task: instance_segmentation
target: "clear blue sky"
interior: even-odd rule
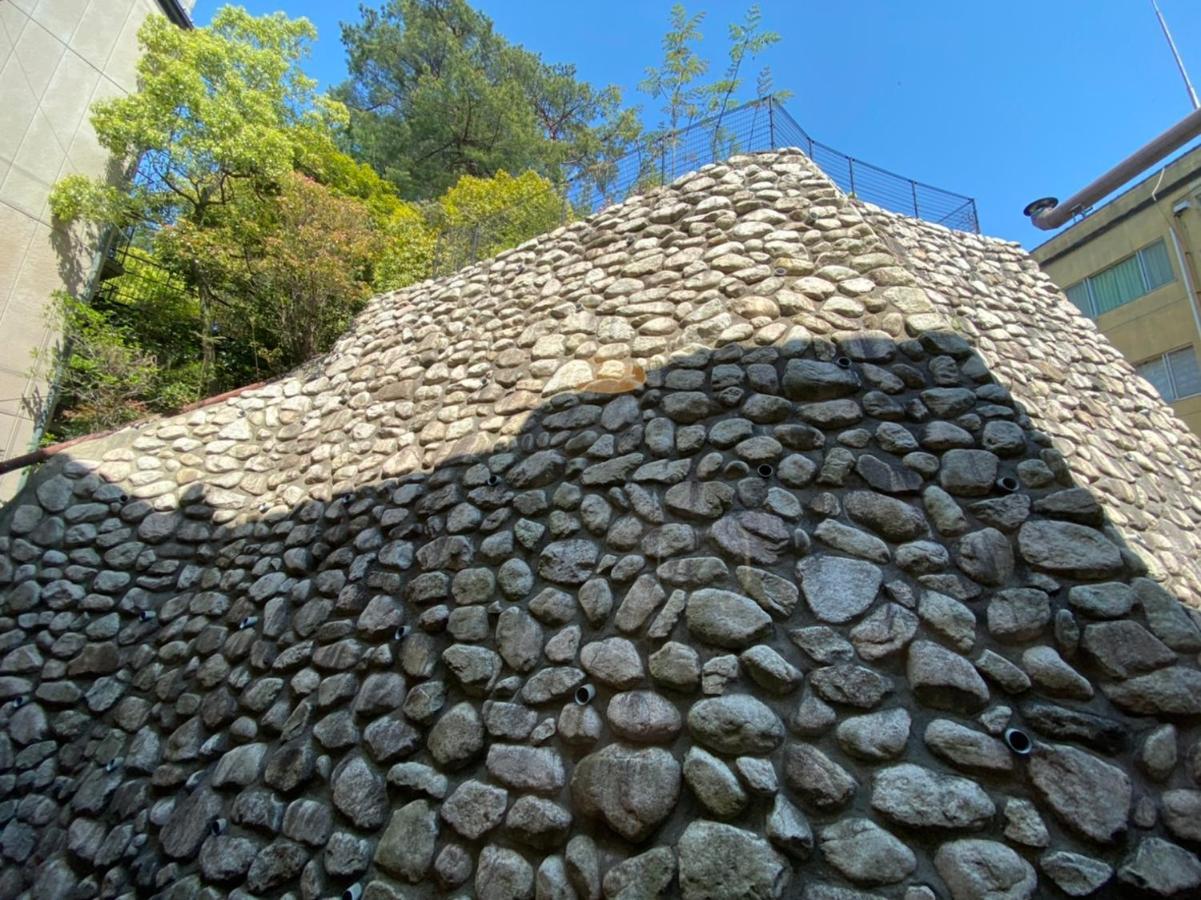
[[[1046,194],[1064,198],[1190,111],[1189,102],[1148,0],[840,0],[761,0],[765,23],[783,36],[760,60],[772,68],[775,86],[793,91],[788,110],[812,136],[851,155],[915,179],[977,198],[983,231],[1033,246],[1045,239],[1020,213],[1026,202]],[[479,0],[474,4],[494,20],[500,33],[552,62],[574,62],[581,77],[596,84],[619,84],[631,104],[652,105],[634,90],[645,66],[658,62],[670,0],[607,0],[567,3],[562,0]],[[347,75],[338,22],[358,18],[358,3],[328,0],[247,0],[242,4],[256,14],[278,10],[311,19],[320,34],[307,70],[324,86],[339,82]],[[1159,0],[1187,65],[1201,86],[1201,1]],[[717,70],[724,66],[726,23],[740,19],[747,4],[737,0],[686,3],[690,11],[707,10],[703,45]],[[222,2],[197,0],[194,18],[205,25]]]

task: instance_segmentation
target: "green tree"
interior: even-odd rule
[[[702,12],[690,16],[682,4],[677,3],[670,10],[670,28],[662,40],[663,58],[659,66],[647,68],[638,89],[660,102],[661,119],[658,129],[648,135],[647,142],[653,156],[659,156],[663,171],[677,172],[681,166],[691,165],[700,159],[681,158],[681,144],[676,133],[703,118],[714,117],[710,154],[715,159],[738,150],[732,135],[722,129],[721,119],[744,85],[743,65],[780,39],[779,33],[763,29],[762,16],[758,5],[749,6],[742,23],[728,25],[728,65],[721,77],[711,81],[704,80],[711,67],[711,62],[697,51],[703,38],[700,28],[706,14]],[[786,92],[771,92],[770,71],[764,68],[757,79],[757,99],[785,100]]]
[[[578,79],[573,67],[551,65],[496,33],[492,22],[463,0],[388,0],[380,9],[362,7],[361,23],[342,26],[351,79],[336,92],[351,109],[350,150],[398,186],[403,197],[428,200],[442,194],[464,175],[486,178],[500,171],[535,171],[558,184],[589,170],[600,160],[621,155],[640,132],[635,111],[621,109],[620,93],[616,87],[597,89]]]
[[[440,260],[440,269],[444,271],[471,260],[489,257],[554,228],[565,221],[569,213],[567,205],[548,180],[533,172],[527,172],[515,177],[502,170],[491,178],[483,179],[465,175],[438,200],[438,219],[442,234],[439,252],[452,262],[449,266]]]
[[[225,6],[206,29],[180,30],[161,17],[150,17],[140,31],[139,89],[135,93],[95,104],[91,118],[102,145],[137,172],[125,185],[71,175],[56,185],[50,202],[58,218],[138,230],[147,237],[146,257],[164,268],[195,301],[197,322],[180,321],[174,331],[195,339],[200,373],[189,367],[189,383],[197,396],[280,371],[326,348],[362,301],[372,281],[379,227],[403,205],[390,184],[337,148],[334,132],[347,121],[344,106],[320,96],[298,67],[316,33],[309,22],[277,14],[255,18],[239,8]],[[157,358],[175,354],[159,335],[135,326],[122,332],[129,340],[145,339],[144,351]],[[107,313],[119,318],[122,310],[114,306]],[[326,228],[327,242],[316,240]]]

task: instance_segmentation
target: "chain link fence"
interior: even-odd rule
[[[976,203],[972,198],[928,185],[861,161],[813,139],[774,98],[762,98],[667,134],[653,135],[623,157],[596,161],[570,182],[550,191],[540,190],[514,204],[470,223],[440,231],[433,262],[433,277],[442,276],[551,229],[673,180],[706,164],[723,161],[733,155],[794,147],[801,149],[847,194],[891,211],[941,224],[953,229],[979,233]]]

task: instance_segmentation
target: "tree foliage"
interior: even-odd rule
[[[672,171],[676,171],[679,146],[674,133],[707,117],[714,116],[712,156],[716,158],[737,151],[733,137],[721,129],[721,118],[738,96],[745,82],[743,66],[767,48],[780,40],[780,34],[763,28],[762,15],[757,3],[749,7],[741,23],[728,25],[728,64],[720,78],[705,80],[712,63],[698,51],[704,35],[700,30],[706,14],[702,12],[690,15],[681,3],[671,7],[669,29],[662,39],[663,59],[659,65],[647,68],[638,88],[660,104],[660,126],[648,136],[648,145],[668,157]],[[772,92],[770,70],[763,68],[756,81],[756,98],[786,99],[786,92]]]
[[[534,171],[558,183],[626,150],[639,132],[635,111],[622,109],[617,87],[596,88],[578,79],[573,66],[547,64],[537,55],[502,38],[489,19],[462,0],[388,0],[378,9],[363,6],[361,23],[342,26],[351,79],[337,91],[351,111],[349,136],[351,151],[395,183],[404,197],[428,200],[446,191],[464,175],[485,178],[499,172]]]
[[[212,393],[278,374],[329,348],[372,291],[398,288],[521,243],[566,221],[572,213],[563,188],[572,179],[574,197],[613,196],[623,153],[632,148],[658,163],[676,148],[669,133],[707,115],[721,115],[743,90],[745,63],[779,39],[763,26],[757,6],[729,30],[729,63],[721,78],[706,82],[711,64],[698,53],[703,17],[674,6],[661,66],[649,69],[641,87],[662,104],[660,128],[644,141],[637,109],[623,108],[617,88],[596,88],[579,79],[572,65],[554,65],[497,34],[491,21],[463,0],[385,0],[380,8],[363,8],[361,23],[342,27],[352,79],[327,98],[299,68],[316,33],[309,21],[224,7],[207,27],[184,31],[153,15],[141,28],[137,92],[94,104],[91,120],[102,145],[130,169],[125,184],[70,175],[55,186],[50,203],[55,216],[136,235],[136,246],[123,251],[124,273],[107,282],[91,305],[63,296],[56,306],[69,339],[54,364],[62,374],[57,436],[107,427],[149,412],[165,412]],[[759,95],[771,90],[767,73],[759,77]]]
[[[139,31],[138,91],[93,105],[92,123],[103,146],[137,170],[123,185],[74,175],[62,180],[51,194],[52,211],[62,220],[80,219],[141,235],[139,254],[188,298],[188,304],[152,303],[157,316],[174,316],[173,327],[153,330],[127,316],[146,304],[129,304],[127,287],[141,275],[136,264],[104,291],[95,312],[113,325],[107,346],[138,348],[132,359],[154,359],[163,372],[178,374],[170,389],[155,387],[152,400],[141,382],[130,410],[189,400],[283,371],[327,348],[371,290],[374,262],[382,242],[381,226],[404,205],[390,184],[337,148],[334,131],[347,119],[344,107],[316,94],[315,83],[301,73],[299,63],[316,33],[306,19],[292,20],[280,14],[254,18],[242,9],[227,7],[217,12],[210,27],[184,31],[153,15]],[[59,369],[85,372],[84,355],[102,346],[101,340],[72,340]],[[64,324],[97,333],[95,319],[72,308]],[[190,353],[180,354],[172,335],[188,335]],[[68,416],[73,395],[63,392]],[[98,427],[108,418],[93,416]]]

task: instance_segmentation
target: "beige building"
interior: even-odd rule
[[[98,263],[94,242],[91,250],[69,254],[64,236],[52,224],[47,203],[52,184],[66,174],[102,175],[110,165],[90,126],[87,115],[92,102],[134,91],[138,28],[149,14],[164,14],[181,27],[190,27],[188,16],[193,0],[0,0],[0,460],[23,454],[36,446],[48,392],[47,383],[32,374],[36,353],[50,347],[57,337],[45,311],[53,291],[65,288],[77,294],[87,292]],[[0,481],[0,501],[11,495],[18,484],[15,476]]]
[[[1201,251],[1201,147],[1197,147],[1152,174],[1032,251],[1042,268],[1158,391],[1195,432],[1201,435],[1201,314],[1198,297],[1198,255]]]

